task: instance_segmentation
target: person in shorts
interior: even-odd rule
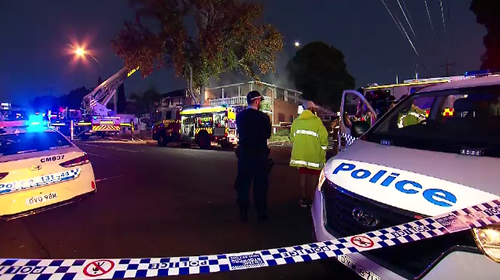
[[[309,207],[312,205],[316,186],[318,184],[319,176],[326,162],[326,151],[328,147],[328,132],[320,118],[316,114],[317,106],[312,101],[308,101],[303,104],[304,110],[297,119],[293,121],[290,138],[293,144],[290,166],[299,168],[300,180],[299,182],[302,196],[299,202],[301,207]]]

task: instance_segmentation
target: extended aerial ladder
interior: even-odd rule
[[[124,81],[138,70],[138,68],[129,71],[125,68],[122,69],[96,87],[92,92],[83,97],[82,106],[85,115],[102,116],[102,117],[111,116],[116,113],[106,107],[106,106],[115,94],[119,87]]]
[[[123,68],[96,87],[92,92],[83,97],[82,103],[83,119],[75,123],[75,128],[77,128],[77,134],[83,138],[97,132],[116,132],[120,131],[122,126],[131,126],[131,124],[127,122],[121,122],[121,120],[114,111],[107,108],[107,105],[116,93],[121,84],[138,70],[138,68],[129,71],[125,68]]]

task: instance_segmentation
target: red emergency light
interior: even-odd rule
[[[25,120],[19,120],[15,121],[0,121],[0,128],[18,127],[28,126],[27,125],[27,121]]]

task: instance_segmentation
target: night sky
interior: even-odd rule
[[[401,12],[396,0],[386,0],[391,10],[403,23],[414,42],[420,55],[419,60],[408,42],[395,25],[381,0],[275,0],[261,1],[266,3],[265,20],[275,25],[285,37],[285,49],[276,65],[279,76],[285,78],[284,67],[296,50],[293,44],[297,40],[303,44],[313,41],[323,41],[338,48],[345,54],[348,70],[356,79],[357,87],[375,82],[381,84],[394,82],[396,74],[405,79],[414,77],[417,63],[419,67],[420,78],[428,75],[425,69],[433,76],[444,75],[445,69],[439,65],[445,64],[447,58],[455,62],[454,74],[461,74],[465,71],[479,69],[479,59],[484,50],[482,39],[485,33],[484,27],[475,23],[475,15],[469,11],[470,0],[444,0],[446,33],[443,24],[438,0],[428,0],[435,33],[431,27],[423,0],[404,0],[414,23],[414,28],[417,38],[413,36]],[[0,99],[4,102],[24,102],[32,100],[35,96],[49,94],[60,95],[80,86],[95,87],[99,74],[105,79],[120,69],[123,63],[112,51],[109,41],[122,27],[124,19],[133,17],[126,0],[47,0],[43,1],[23,0],[0,0]],[[162,70],[143,80],[138,73],[126,82],[126,92],[141,92],[152,86],[164,92],[184,87],[183,79],[175,79],[172,70]],[[72,56],[67,54],[69,43],[85,43],[104,67],[91,60],[86,63],[72,63]],[[287,81],[283,79],[269,82],[281,83],[288,86]]]

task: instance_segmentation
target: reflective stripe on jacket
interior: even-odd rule
[[[293,143],[292,153],[290,162],[290,166],[297,167],[305,167],[311,169],[320,170],[324,167],[326,160],[326,152],[328,145],[328,133],[320,118],[315,115],[309,110],[304,110],[300,116],[293,122],[290,136]]]

